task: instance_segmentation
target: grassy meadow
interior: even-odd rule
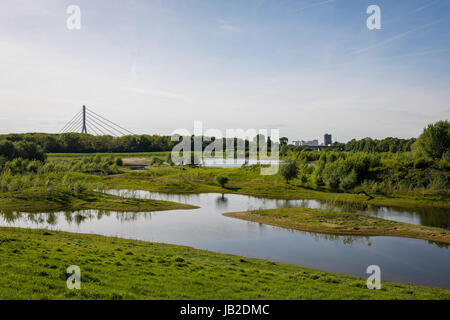
[[[283,208],[279,209],[255,210],[242,212],[224,213],[225,216],[292,229],[304,231],[321,233],[345,235],[376,236],[390,236],[414,238],[427,240],[450,244],[450,230],[439,228],[416,225],[378,218],[356,213],[343,212],[321,209],[299,208]]]
[[[369,290],[366,286],[366,280],[351,276],[320,271],[296,266],[193,249],[188,247],[151,243],[91,235],[39,230],[29,230],[13,228],[1,228],[0,237],[0,299],[225,299],[421,299],[450,299],[450,290],[404,284],[382,282],[382,290]],[[78,265],[81,269],[81,290],[69,290],[66,286],[66,268],[72,265]]]

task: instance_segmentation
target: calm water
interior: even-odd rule
[[[225,212],[240,211],[263,208],[297,207],[329,208],[333,205],[313,200],[277,200],[238,195],[204,194],[192,195],[181,195],[157,193],[142,191],[135,192],[116,191],[112,193],[128,196],[166,200],[199,205],[200,209],[164,211],[148,213],[121,213],[93,210],[37,214],[15,213],[3,213],[0,217],[0,225],[35,228],[44,228],[74,232],[99,234],[134,239],[191,246],[196,248],[288,263],[324,270],[366,277],[366,267],[375,264],[380,266],[383,280],[420,284],[450,288],[450,250],[447,245],[420,240],[390,237],[332,236],[284,229],[221,216]],[[368,209],[369,213],[404,221],[421,223],[423,219],[420,212],[410,211],[398,211],[386,208]]]
[[[266,165],[279,164],[283,162],[279,160],[271,160],[265,159],[267,160],[247,159],[231,159],[225,158],[227,159],[204,159],[201,164],[202,166],[207,167],[216,167],[227,168],[240,167],[245,164],[246,165]]]

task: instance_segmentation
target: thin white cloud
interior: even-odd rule
[[[367,47],[355,50],[346,54],[345,56],[355,55],[369,51],[386,45],[390,43],[403,38],[415,32],[425,29],[441,22],[443,20],[439,20],[434,22],[423,25],[405,32],[399,34],[387,39]]]
[[[298,9],[295,11],[303,11],[312,8],[327,4],[336,2],[336,0],[326,0],[324,1],[318,2]]]
[[[217,23],[218,23],[220,29],[228,31],[236,32],[241,31],[241,28],[233,24],[229,21],[222,19],[217,19]]]
[[[450,51],[450,48],[446,48],[442,49],[430,50],[425,50],[414,52],[396,56],[393,58],[406,57],[415,57],[419,56],[436,54],[443,53],[449,51]]]
[[[427,4],[412,10],[403,15],[392,19],[384,22],[384,24],[389,24],[397,21],[414,14],[422,11],[436,4],[442,0],[435,0]]]
[[[410,12],[405,15],[408,15],[413,14],[421,11],[427,8],[432,6],[437,3],[441,1],[440,0],[437,0],[433,1],[423,6],[411,11]]]
[[[167,98],[175,100],[184,101],[182,102],[193,103],[192,99],[183,95],[178,94],[171,92],[159,90],[149,89],[138,88],[134,87],[129,87],[123,86],[119,88],[123,91],[147,95],[158,97]]]

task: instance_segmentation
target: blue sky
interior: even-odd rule
[[[446,0],[297,0],[238,0],[216,1],[173,0],[99,1],[3,0],[0,16],[0,132],[57,132],[84,104],[134,132],[168,134],[179,128],[191,129],[195,120],[202,120],[205,128],[280,129],[280,134],[293,140],[321,138],[328,131],[339,141],[370,136],[378,139],[389,136],[406,137],[417,136],[428,123],[450,118],[450,2]],[[382,30],[369,30],[366,26],[366,7],[376,3],[381,9]],[[77,4],[81,10],[81,30],[68,30],[66,7]]]

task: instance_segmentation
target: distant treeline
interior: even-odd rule
[[[171,141],[171,136],[149,135],[132,135],[120,137],[104,136],[96,136],[78,133],[51,134],[41,133],[28,133],[24,134],[12,134],[0,135],[0,141],[5,140],[12,142],[28,141],[38,145],[47,153],[95,153],[99,152],[103,153],[112,152],[150,152],[171,151],[178,141]],[[372,153],[383,152],[398,152],[411,151],[411,146],[417,140],[414,138],[409,139],[387,138],[380,140],[376,140],[369,138],[365,138],[360,140],[352,140],[345,144],[341,143],[336,143],[333,149],[342,150],[353,152],[368,152]],[[303,148],[290,145],[286,145],[286,141],[281,141],[282,155],[285,147],[292,151]],[[203,141],[203,148],[211,142],[209,141]],[[245,141],[245,149],[248,150],[249,146],[249,142]],[[270,143],[268,148],[270,151]]]
[[[371,153],[378,152],[393,152],[391,153],[411,151],[411,147],[417,138],[403,139],[389,137],[381,140],[366,138],[359,140],[353,139],[345,144],[345,151],[356,152],[367,152]]]
[[[96,136],[78,133],[51,134],[39,133],[27,133],[25,134],[14,134],[0,135],[0,141],[5,139],[12,142],[26,141],[34,143],[42,147],[45,153],[94,153],[123,152],[145,152],[170,151],[177,142],[172,142],[170,136],[148,135],[132,135],[120,137],[104,136]]]
[[[0,139],[0,169],[3,163],[18,158],[26,159],[28,160],[45,161],[46,156],[42,147],[35,143],[28,141],[23,140],[14,142],[7,140]]]
[[[107,153],[111,152],[118,153],[124,152],[128,153],[141,152],[151,152],[172,151],[173,147],[182,141],[172,141],[171,136],[148,135],[130,135],[121,137],[103,136],[95,136],[87,134],[75,133],[54,134],[36,133],[27,133],[25,134],[14,134],[0,135],[0,141],[5,140],[13,142],[25,141],[32,142],[40,146],[47,153]],[[210,139],[199,139],[203,149],[216,139],[214,137]],[[200,138],[191,136],[191,150],[194,150],[194,140]],[[245,150],[248,151],[250,143],[246,139],[244,143],[240,140],[245,146]],[[223,139],[223,150],[225,151],[227,144],[225,139]],[[238,139],[234,139],[235,149],[237,149],[238,143]],[[268,146],[268,151],[270,151],[270,142],[267,142]],[[256,141],[261,138],[257,137],[254,141]]]

